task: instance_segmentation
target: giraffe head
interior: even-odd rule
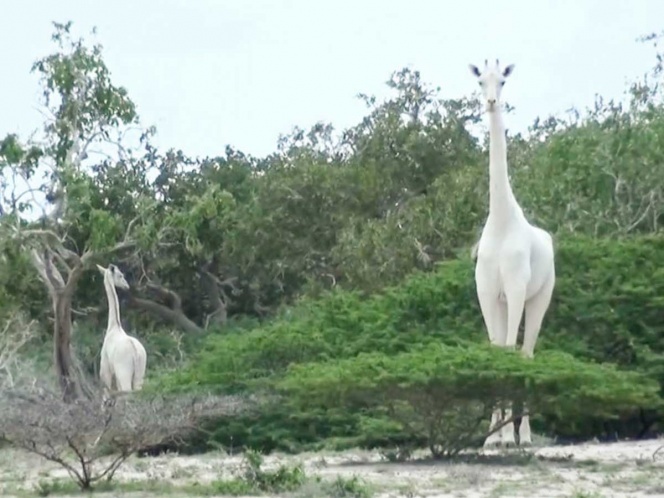
[[[482,72],[474,65],[469,65],[472,74],[477,77],[486,105],[487,112],[493,112],[500,103],[500,96],[507,77],[512,73],[514,67],[513,63],[501,69],[498,58],[494,66],[490,67],[486,59],[484,69]]]
[[[98,264],[97,267],[104,276],[104,278],[108,278],[113,284],[116,287],[127,290],[130,288],[123,274],[117,266],[110,264],[108,268],[104,268]]]

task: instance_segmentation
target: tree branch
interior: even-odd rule
[[[179,305],[175,307],[170,307],[151,300],[130,296],[129,301],[129,306],[135,309],[146,311],[150,313],[165,322],[174,324],[189,333],[202,333],[204,330],[186,316]],[[172,295],[176,295],[179,304],[180,298],[174,292],[168,291]]]
[[[49,248],[45,248],[43,251],[44,255],[40,256],[37,250],[33,249],[31,253],[33,264],[52,297],[57,293],[63,290],[66,284],[60,272],[53,265],[51,259],[52,256]]]
[[[83,255],[80,257],[81,265],[85,267],[96,260],[98,258],[103,255],[110,255],[121,252],[126,250],[135,248],[137,244],[134,240],[126,240],[118,243],[114,246],[106,250],[100,251],[93,251],[89,249],[85,251]]]
[[[223,325],[227,322],[227,311],[229,299],[223,289],[223,285],[231,285],[233,290],[237,290],[234,284],[235,277],[229,278],[221,282],[214,274],[207,270],[199,270],[199,274],[204,288],[210,300],[210,307],[211,311],[206,319],[205,328],[207,329],[211,321],[218,324]]]
[[[0,376],[0,389],[4,386],[14,387],[14,376],[11,370],[18,370],[18,354],[21,349],[27,343],[35,336],[35,331],[34,326],[36,322],[33,320],[26,322],[22,314],[18,314],[9,318],[5,323],[5,325],[0,333],[0,372],[4,372]]]

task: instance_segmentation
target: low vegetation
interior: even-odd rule
[[[305,497],[311,493],[315,496],[327,496],[331,498],[370,498],[373,494],[370,487],[356,477],[348,479],[338,476],[334,479],[323,479],[318,476],[308,476],[301,465],[281,465],[274,470],[264,470],[262,457],[257,452],[249,451],[244,455],[242,467],[234,477],[217,479],[202,483],[196,481],[186,484],[172,484],[155,480],[151,482],[135,481],[112,482],[108,478],[95,486],[95,492],[127,492],[138,491],[172,495],[174,493],[190,496],[256,496],[278,494],[284,494]],[[41,479],[32,490],[37,496],[55,496],[65,494],[75,494],[79,491],[73,481]]]

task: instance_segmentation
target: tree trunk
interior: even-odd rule
[[[64,401],[69,402],[75,400],[78,396],[77,384],[73,364],[71,350],[71,298],[68,292],[61,291],[57,291],[53,297],[54,301],[54,360],[55,372],[60,385]]]
[[[210,313],[208,317],[209,322],[218,325],[224,325],[227,323],[228,315],[226,301],[223,299],[221,291],[217,283],[210,272],[201,270],[200,275],[204,289],[208,296],[209,300],[209,308]]]

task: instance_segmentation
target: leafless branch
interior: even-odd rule
[[[335,287],[337,284],[335,276],[331,273],[324,273],[323,276],[328,277],[331,281],[331,287]]]
[[[161,285],[152,281],[146,283],[146,287],[151,291],[161,300],[168,303],[168,307],[174,310],[181,310],[182,306],[182,302],[180,296],[175,292]]]
[[[123,242],[126,243],[130,241],[129,236],[130,238],[131,233],[135,223],[139,220],[139,219],[138,215],[137,217],[133,218],[128,224],[124,240]]]
[[[650,212],[654,205],[655,192],[654,190],[649,192],[641,201],[639,208],[642,211],[636,218],[625,230],[626,234],[630,232],[640,225]]]
[[[41,256],[36,249],[32,249],[31,254],[33,263],[40,277],[44,283],[51,296],[65,288],[65,282],[60,272],[53,266],[52,259],[52,255],[49,249],[44,249]]]
[[[5,387],[14,387],[16,371],[18,368],[18,358],[20,350],[36,335],[35,324],[34,320],[27,322],[21,314],[17,314],[10,317],[5,323],[0,334],[0,388]]]
[[[190,433],[207,418],[215,416],[231,416],[247,410],[256,405],[259,400],[240,397],[227,397],[179,395],[175,396],[151,395],[140,392],[104,400],[101,390],[96,390],[90,399],[82,398],[73,403],[64,402],[58,392],[40,386],[32,389],[0,389],[0,437],[16,447],[24,449],[62,466],[82,489],[89,489],[101,479],[110,480],[117,469],[128,457],[143,448],[161,444]],[[106,457],[110,449],[112,456]]]
[[[131,307],[149,312],[165,322],[174,324],[186,331],[192,333],[201,333],[203,329],[187,317],[181,307],[181,298],[175,292],[153,283],[148,283],[146,286],[155,292],[157,299],[161,299],[164,303],[131,295],[128,303]]]
[[[429,265],[432,260],[431,256],[427,252],[428,246],[423,244],[416,238],[414,238],[414,244],[417,251],[417,259],[425,265]]]
[[[230,288],[232,294],[237,295],[242,291],[235,285],[238,277],[229,277],[222,280],[210,270],[202,267],[198,272],[210,302],[210,312],[207,317],[205,323],[206,330],[211,322],[213,322],[224,325],[227,320],[227,310],[231,300],[225,290],[226,287]]]
[[[45,248],[44,253],[42,260],[44,264],[46,276],[53,287],[57,289],[59,287],[64,287],[65,283],[63,278],[59,271],[54,267],[50,250]]]
[[[63,266],[67,273],[67,274],[71,274],[72,269],[68,264],[66,260],[66,257],[64,256],[62,251],[57,250],[53,252],[53,257]]]
[[[660,446],[654,451],[654,452],[652,456],[653,460],[656,460],[658,453],[659,453],[664,450],[664,445]]]
[[[17,227],[13,228],[17,234],[21,236],[25,239],[30,238],[36,238],[42,240],[46,242],[54,242],[59,245],[63,244],[60,238],[54,231],[47,229],[27,229],[23,230]]]

